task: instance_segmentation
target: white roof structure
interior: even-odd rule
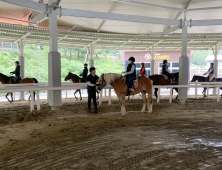
[[[92,44],[96,44],[95,48],[100,49],[133,50],[148,50],[153,46],[157,46],[157,50],[181,50],[182,41],[181,30],[181,20],[186,13],[186,18],[189,22],[188,37],[188,50],[210,50],[216,45],[222,44],[222,20],[221,18],[222,0],[158,0],[154,1],[148,0],[136,0],[138,1],[127,0],[61,0],[60,5],[62,7],[57,9],[58,17],[58,38],[60,47],[87,48]],[[48,0],[0,0],[0,41],[14,42],[18,42],[20,38],[26,38],[26,44],[34,44],[49,45],[48,16],[48,7],[42,4],[48,3]]]
[[[206,59],[204,60],[207,61],[212,61],[216,58],[215,57],[214,55],[208,55]],[[218,61],[222,61],[222,55],[218,55],[217,58]]]

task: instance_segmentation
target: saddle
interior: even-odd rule
[[[167,81],[170,81],[167,75],[161,74]],[[173,81],[175,81],[175,77],[172,73],[173,79]]]

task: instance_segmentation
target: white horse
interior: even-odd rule
[[[124,115],[126,114],[125,105],[125,97],[128,93],[128,88],[126,84],[125,83],[125,78],[122,76],[118,74],[114,73],[105,73],[107,74],[102,74],[99,79],[100,87],[101,88],[102,88],[108,84],[109,84],[113,87],[118,98],[121,106],[121,114]],[[152,95],[153,83],[151,79],[144,77],[138,77],[138,86],[135,90],[135,91],[130,93],[130,95],[134,95],[137,94],[142,93],[143,103],[143,107],[141,111],[141,112],[145,112],[145,108],[147,103],[148,113],[152,113],[152,104],[153,106]],[[146,93],[148,93],[148,100],[147,102]]]

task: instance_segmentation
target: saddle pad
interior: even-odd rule
[[[168,80],[168,76],[163,74],[161,75],[167,80]]]
[[[137,88],[138,86],[138,79],[134,80],[133,79],[134,87]]]

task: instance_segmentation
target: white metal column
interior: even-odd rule
[[[150,75],[154,75],[155,73],[155,59],[154,61],[155,55],[155,48],[156,47],[152,46],[151,58],[150,67]]]
[[[20,75],[23,80],[25,77],[25,64],[24,51],[25,41],[24,39],[20,39],[19,43],[20,57],[19,55],[20,70]],[[19,95],[19,100],[23,100],[25,99],[24,94],[24,92],[20,92]]]
[[[49,35],[50,47],[50,51],[48,55],[48,85],[52,87],[61,87],[61,57],[59,51],[58,53],[58,48],[57,29],[57,10],[53,10],[53,7],[50,7],[51,12],[49,15]],[[53,109],[58,106],[60,106],[62,105],[61,100],[61,90],[53,90],[55,91],[50,91],[48,92],[48,96],[49,106],[53,107],[51,108]],[[48,0],[48,5],[51,6],[58,0]]]
[[[90,68],[93,67],[94,67],[94,61],[93,57],[94,51],[94,45],[92,44],[90,44],[90,63],[89,61]]]
[[[215,47],[215,49],[213,49],[214,57],[214,73],[216,78],[218,78],[218,70],[219,72],[218,67],[218,56],[220,48],[217,44]],[[216,90],[218,89],[214,88],[213,89],[213,95],[216,95]]]
[[[182,32],[182,49],[181,56],[179,60],[179,85],[187,85],[188,81],[188,72],[189,60],[187,56],[187,21],[185,20],[183,21]],[[179,92],[178,97],[180,101],[181,104],[185,104],[185,103],[187,99],[187,88],[179,88]]]

